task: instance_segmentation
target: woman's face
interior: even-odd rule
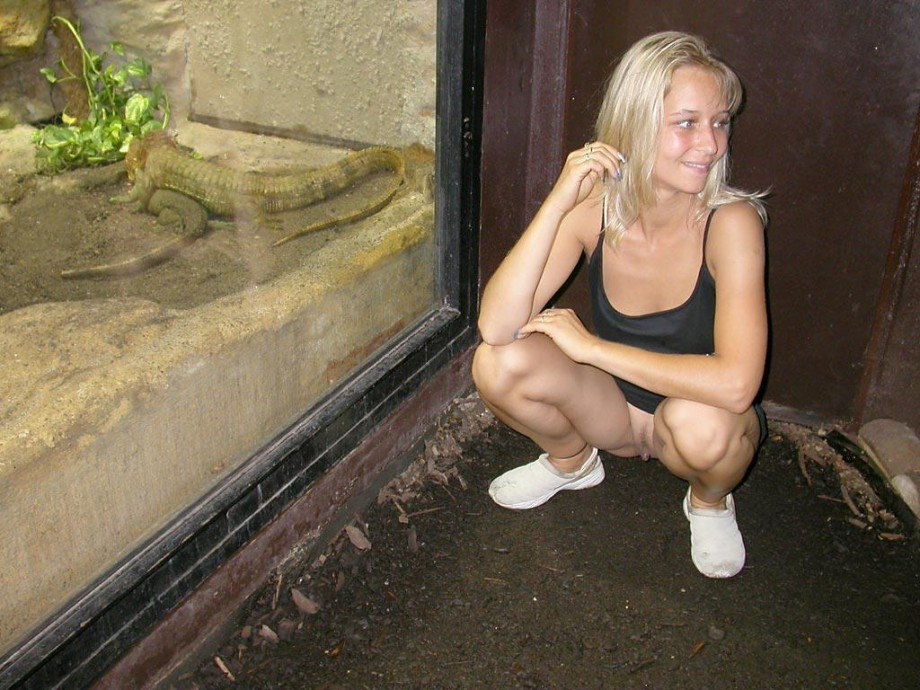
[[[702,191],[711,169],[726,153],[729,138],[730,116],[716,80],[710,73],[701,68],[691,66],[678,68],[673,75],[670,89],[663,102],[663,121],[658,140],[658,146],[653,176],[659,199],[678,193],[696,194]]]

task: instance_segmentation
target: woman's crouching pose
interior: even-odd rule
[[[744,476],[766,431],[765,417],[754,401],[763,375],[767,337],[764,277],[764,212],[760,196],[727,186],[727,150],[731,122],[743,95],[738,77],[699,37],[667,31],[641,40],[627,52],[610,78],[597,122],[596,140],[569,155],[557,181],[536,216],[485,287],[479,319],[481,342],[473,362],[473,378],[486,405],[506,424],[533,439],[545,452],[536,460],[494,479],[489,492],[498,505],[519,510],[539,506],[561,490],[589,488],[605,479],[598,448],[620,457],[656,457],[674,474],[690,483],[682,508],[690,524],[692,560],[701,573],[710,577],[731,577],[743,568],[745,552],[731,492]],[[568,309],[543,308],[574,270],[582,254],[587,256],[595,335]]]

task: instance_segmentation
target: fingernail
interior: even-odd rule
[[[615,176],[615,177],[617,181],[621,181],[623,176],[622,174],[622,170],[618,169],[617,170]]]
[[[627,161],[626,157],[621,153],[618,153],[617,155],[619,159],[622,163],[626,163]]]

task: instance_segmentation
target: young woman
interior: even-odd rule
[[[768,344],[764,278],[764,210],[758,195],[727,186],[727,150],[732,119],[741,104],[742,89],[736,74],[698,37],[669,31],[642,39],[626,53],[610,78],[597,122],[596,140],[569,155],[555,185],[530,224],[484,288],[479,323],[482,341],[473,360],[473,377],[482,398],[499,419],[534,440],[545,451],[537,460],[509,471],[491,482],[490,494],[500,506],[522,510],[540,505],[560,491],[593,487],[605,478],[598,449],[623,457],[657,458],[674,474],[690,483],[682,508],[690,524],[692,561],[708,577],[731,577],[743,568],[745,552],[730,491],[742,480],[766,431],[765,417],[754,401],[761,383]],[[589,332],[571,310],[544,307],[575,269],[582,253],[589,259],[589,282],[596,335]]]

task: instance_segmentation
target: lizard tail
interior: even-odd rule
[[[404,182],[405,174],[405,163],[403,157],[394,151],[394,168],[396,175],[387,189],[368,205],[349,213],[312,224],[298,230],[274,242],[273,246],[277,247],[305,235],[329,228],[334,226],[352,223],[370,216],[384,208],[394,197]]]

